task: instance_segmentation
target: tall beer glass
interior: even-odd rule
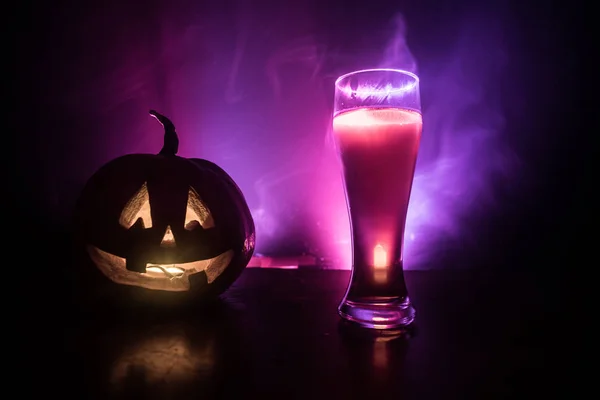
[[[419,79],[414,73],[393,69],[371,69],[352,72],[338,78],[335,83],[333,134],[343,171],[343,179],[352,234],[352,272],[347,291],[338,309],[341,317],[365,327],[377,329],[395,329],[409,326],[414,320],[415,312],[408,295],[403,272],[403,242],[407,212],[422,129],[422,120],[420,104]]]

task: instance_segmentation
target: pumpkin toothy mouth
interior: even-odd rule
[[[86,248],[91,258],[106,277],[119,284],[138,286],[153,290],[174,291],[186,291],[190,289],[189,276],[204,271],[207,277],[207,283],[210,284],[221,275],[233,258],[233,250],[229,250],[213,258],[185,263],[171,264],[160,264],[146,263],[146,272],[141,273],[128,270],[126,266],[126,259],[109,253],[90,245]]]

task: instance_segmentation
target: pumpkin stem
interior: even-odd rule
[[[179,144],[179,140],[176,132],[174,124],[166,117],[154,110],[150,110],[149,113],[159,121],[163,126],[165,131],[164,140],[164,144],[159,154],[167,156],[173,156],[177,153]]]

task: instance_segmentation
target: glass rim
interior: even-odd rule
[[[419,77],[414,73],[406,70],[391,68],[372,68],[370,69],[366,69],[349,72],[338,77],[335,82],[335,87],[342,90],[339,84],[343,80],[351,76],[363,73],[374,72],[394,72],[409,76],[414,79],[416,85],[419,83]]]

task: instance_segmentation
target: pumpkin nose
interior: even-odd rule
[[[176,243],[175,244],[175,239],[170,226],[167,226],[167,227],[160,244],[161,247],[175,247]]]

